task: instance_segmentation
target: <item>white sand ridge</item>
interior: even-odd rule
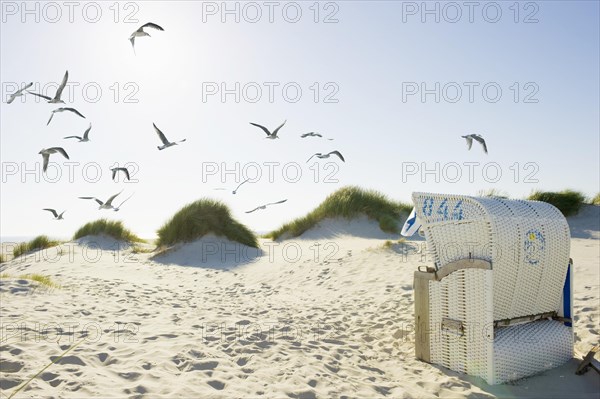
[[[119,248],[119,243],[94,239],[62,246],[67,253],[51,262],[33,254],[4,264],[1,271],[9,274],[38,273],[49,276],[63,288],[26,295],[7,291],[0,293],[2,321],[0,384],[4,394],[10,394],[16,387],[77,342],[82,342],[58,363],[49,367],[16,397],[267,397],[444,397],[470,396],[563,397],[596,397],[600,384],[593,371],[582,377],[574,376],[575,361],[551,371],[508,385],[490,387],[480,380],[415,360],[412,330],[413,304],[412,275],[417,266],[427,264],[421,254],[409,250],[406,256],[380,247],[387,237],[369,237],[370,225],[362,238],[339,234],[283,240],[266,252],[267,239],[260,242],[265,253],[254,261],[228,267],[183,267],[161,260],[161,264],[151,260],[152,254],[134,253],[131,248]],[[598,289],[599,239],[573,239],[571,255],[575,260],[576,349],[581,352],[598,340]],[[184,264],[193,247],[183,249],[173,260]]]

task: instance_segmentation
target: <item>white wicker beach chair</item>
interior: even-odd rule
[[[570,232],[565,218],[554,206],[542,202],[421,193],[413,193],[413,202],[435,264],[425,270],[415,272],[415,301],[416,355],[420,359],[485,379],[490,384],[497,384],[535,374],[562,364],[573,357],[572,302],[572,264],[569,257],[570,245]]]

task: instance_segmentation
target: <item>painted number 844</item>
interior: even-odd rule
[[[428,197],[424,199],[423,205],[422,212],[425,217],[429,217],[433,215],[434,209],[435,208],[435,213],[440,216],[440,219],[444,221],[449,220],[460,220],[464,219],[462,205],[463,200],[460,200],[451,208],[448,203],[449,203],[448,198],[441,200],[438,205],[433,197]]]

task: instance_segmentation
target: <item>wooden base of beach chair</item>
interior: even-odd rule
[[[590,367],[600,374],[600,362],[593,357],[600,351],[600,345],[597,345],[592,348],[584,358],[579,366],[576,371],[576,375],[583,375],[588,371]]]

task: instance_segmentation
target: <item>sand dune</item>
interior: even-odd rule
[[[590,205],[584,205],[578,214],[569,218],[569,222],[572,238],[589,238],[600,239],[600,206]]]
[[[366,216],[362,216],[352,219],[326,219],[321,221],[314,227],[305,232],[300,238],[307,240],[317,240],[345,236],[370,239],[377,239],[381,240],[392,239],[398,239],[400,235],[383,232],[379,227],[377,223],[370,221]],[[288,239],[292,237],[283,237]]]
[[[254,248],[219,237],[212,234],[207,234],[202,238],[190,243],[175,245],[152,256],[152,260],[157,263],[169,265],[192,266],[203,267],[212,269],[227,270],[247,264],[257,262],[264,254],[263,248]]]
[[[247,248],[210,236],[156,258],[147,253],[133,253],[132,249],[107,238],[95,237],[61,245],[61,257],[49,260],[50,254],[34,253],[2,265],[1,271],[12,276],[33,272],[50,276],[62,288],[44,289],[17,277],[0,281],[2,316],[0,386],[5,396],[73,345],[77,346],[33,380],[17,397],[274,397],[278,398],[383,397],[598,397],[600,380],[594,372],[575,377],[576,360],[546,373],[509,384],[490,387],[484,381],[415,360],[412,330],[413,298],[412,273],[420,265],[429,264],[419,242],[409,242],[401,248],[385,249],[381,247],[386,238],[367,219],[352,222],[329,221],[299,239],[276,242],[261,240],[261,250],[244,262],[235,262],[234,257],[242,258]],[[576,350],[583,353],[599,340],[600,240],[587,216],[570,219],[572,232],[587,231],[587,238],[573,238],[571,255],[575,262],[575,312]],[[194,256],[210,247],[210,254],[199,264]]]

